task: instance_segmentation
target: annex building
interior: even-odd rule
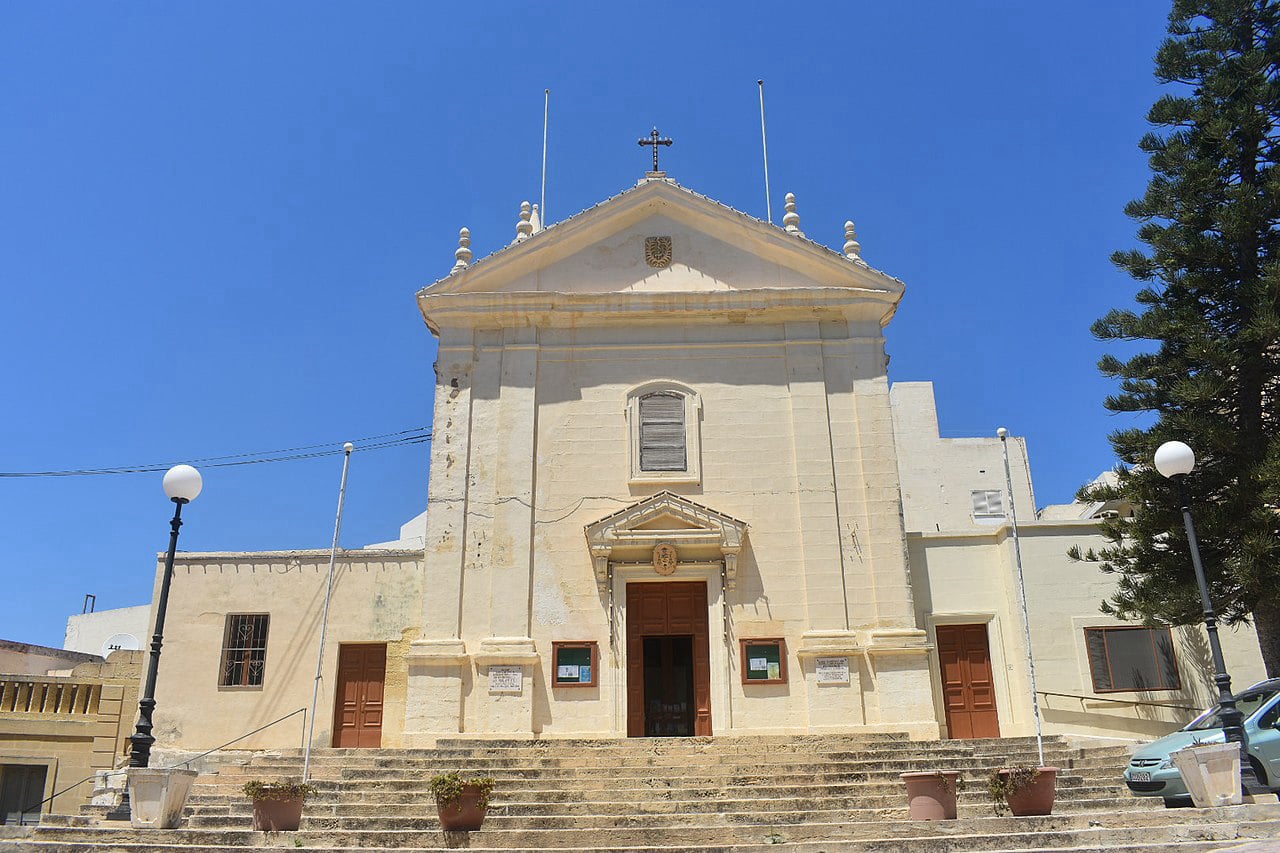
[[[889,383],[885,341],[905,284],[865,263],[850,222],[840,252],[805,238],[791,197],[783,227],[767,224],[651,172],[639,184],[567,220],[544,227],[526,204],[512,245],[474,261],[465,228],[452,272],[419,292],[418,308],[439,345],[427,505],[395,541],[339,553],[313,742],[319,746],[424,746],[451,735],[538,738],[904,731],[919,739],[1031,734],[1033,721],[1011,533],[1016,510],[1045,731],[1104,737],[1151,737],[1172,729],[1212,695],[1207,650],[1198,629],[1151,629],[1119,623],[1097,612],[1114,580],[1065,556],[1070,545],[1097,546],[1096,517],[1132,508],[1074,504],[1037,513],[1025,443],[1008,438],[1012,490],[1007,485],[1000,438],[941,439],[930,383]],[[157,748],[205,750],[311,704],[330,552],[317,552],[179,553],[168,607],[156,719]],[[1238,686],[1262,677],[1254,635],[1224,629],[1224,644]],[[241,746],[297,746],[297,726],[274,726]]]

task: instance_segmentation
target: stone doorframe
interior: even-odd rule
[[[584,529],[600,592],[606,604],[610,633],[610,653],[615,672],[625,672],[626,584],[638,582],[701,581],[707,584],[711,704],[714,731],[726,734],[733,726],[730,696],[731,618],[727,593],[735,588],[739,556],[748,528],[747,523],[665,490],[588,525]],[[613,695],[613,727],[621,735],[627,731],[625,678],[615,678]]]
[[[733,725],[730,698],[730,650],[719,640],[728,634],[724,593],[721,582],[722,566],[717,563],[681,564],[673,580],[692,582],[703,581],[707,586],[707,619],[709,641],[710,699],[713,730],[716,734],[729,734]],[[610,652],[614,671],[619,674],[614,680],[612,718],[614,732],[620,737],[627,737],[627,672],[626,639],[627,635],[626,590],[628,583],[662,583],[665,579],[655,576],[651,568],[623,564],[615,566],[611,572],[613,599],[621,604],[614,615],[617,640]]]

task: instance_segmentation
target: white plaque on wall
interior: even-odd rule
[[[523,666],[507,666],[491,665],[488,669],[489,693],[522,693],[523,671]]]
[[[845,657],[819,657],[814,660],[817,684],[850,684],[850,676],[849,659]]]

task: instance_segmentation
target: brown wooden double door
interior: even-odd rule
[[[386,662],[386,644],[345,644],[340,646],[336,690],[333,747],[379,748],[381,743]]]
[[[627,719],[628,737],[712,735],[707,594],[705,582],[644,582],[628,584],[626,589],[627,655]]]
[[[938,625],[936,631],[946,722],[950,738],[995,738],[1000,736],[999,725],[986,624],[966,624],[962,625]]]

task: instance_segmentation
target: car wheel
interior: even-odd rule
[[[1269,787],[1266,771],[1257,758],[1250,756],[1250,763],[1254,771],[1255,776],[1260,784],[1265,787]]]
[[[1188,808],[1192,807],[1192,800],[1188,797],[1184,798],[1164,798],[1164,804],[1167,809],[1182,808]]]

